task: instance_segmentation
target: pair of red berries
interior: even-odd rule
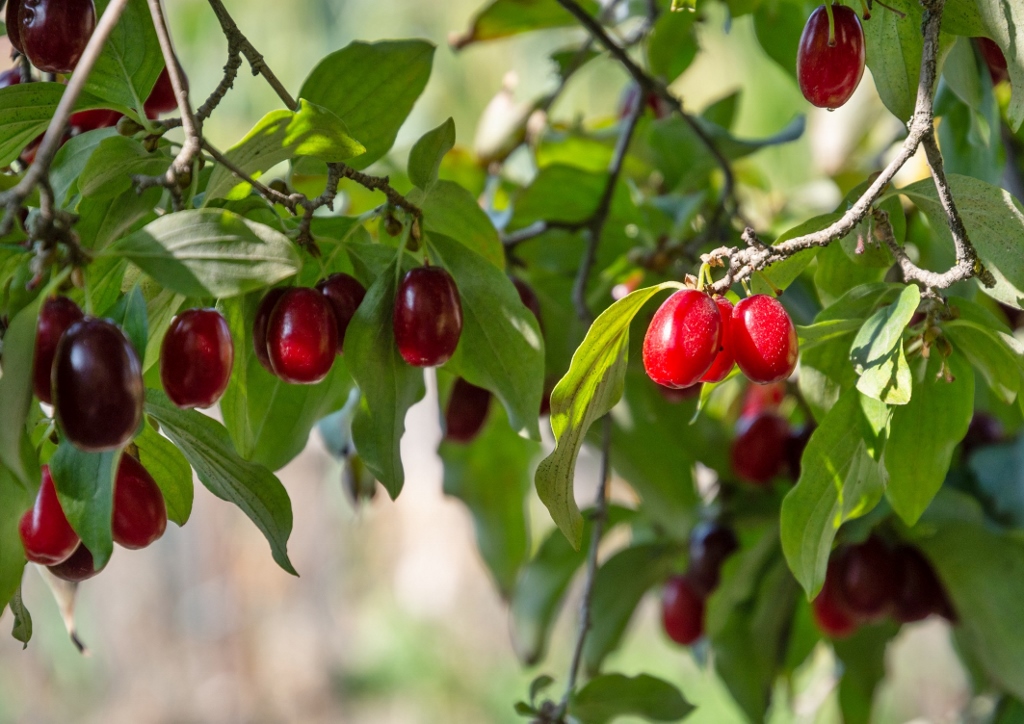
[[[93,0],[8,0],[6,12],[6,29],[12,45],[29,59],[33,66],[45,72],[56,73],[72,73],[85,48],[96,25],[96,15]]]
[[[49,468],[44,466],[39,490],[33,507],[24,513],[19,523],[19,532],[26,557],[29,561],[46,566],[57,576],[72,581],[82,581],[98,573],[94,566],[92,553],[86,548],[70,525],[60,504]],[[114,486],[112,532],[114,541],[127,549],[142,549],[163,536],[167,522],[166,506],[158,486],[145,468],[134,458],[124,455],[119,465]]]
[[[339,272],[318,283],[316,288],[274,288],[266,294],[258,307],[253,327],[254,352],[260,364],[272,374],[289,383],[296,384],[314,384],[323,380],[331,370],[336,355],[342,355],[345,333],[366,293],[365,287],[352,276]]]
[[[931,564],[917,548],[904,544],[891,547],[879,537],[873,535],[864,542],[839,548],[831,556],[823,588],[812,604],[815,619],[820,629],[833,639],[851,635],[860,624],[878,621],[890,615],[900,623],[915,622],[935,613],[955,622],[956,616],[944,588]]]
[[[683,645],[691,645],[704,634],[704,616],[706,600],[719,585],[721,568],[727,558],[739,548],[739,543],[732,529],[715,522],[702,522],[692,531],[689,542],[689,568],[685,574],[671,577],[666,583],[662,598],[662,620],[664,629],[670,638]]]
[[[795,370],[798,354],[798,341],[793,323],[779,301],[767,295],[754,295],[741,300],[735,307],[723,296],[713,298],[701,291],[685,289],[675,293],[657,310],[647,331],[643,347],[643,361],[648,375],[655,383],[672,388],[685,388],[700,382],[719,382],[727,376],[735,363],[748,378],[760,385],[784,380]]]
[[[833,3],[831,8],[834,32],[830,33],[828,9],[823,5],[812,12],[804,28],[799,45],[797,59],[797,76],[802,93],[809,102],[818,107],[834,110],[847,102],[858,86],[865,68],[865,39],[860,19],[854,9]]]

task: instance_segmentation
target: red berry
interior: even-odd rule
[[[19,84],[22,82],[21,68],[12,68],[0,73],[0,89]]]
[[[439,267],[424,266],[408,272],[398,288],[393,315],[393,326],[396,343],[403,358],[408,364],[421,367],[440,366],[449,360],[456,350],[462,332],[463,322],[461,302],[455,281],[447,271]]]
[[[786,420],[773,413],[762,413],[752,417],[741,418],[737,425],[737,435],[732,444],[731,451],[731,459],[733,470],[742,480],[755,484],[766,484],[781,473],[786,460],[786,442],[790,433],[790,427]]]
[[[695,590],[704,597],[708,596],[718,587],[722,565],[739,547],[739,543],[732,529],[715,522],[705,521],[697,525],[691,532],[689,542],[689,568],[687,576]]]
[[[331,370],[337,351],[337,325],[330,305],[324,295],[312,288],[293,288],[287,290],[275,306],[269,317],[267,331],[267,351],[273,372],[284,381],[295,384],[313,384],[322,381]]]
[[[23,0],[8,0],[6,9],[5,22],[6,31],[9,39],[13,47],[20,53],[24,53],[23,47],[20,34],[20,16]]]
[[[113,505],[112,532],[114,541],[128,549],[140,549],[146,547],[161,537],[165,531],[167,522],[166,506],[161,491],[147,470],[134,458],[126,454],[121,457],[115,481]]]
[[[487,390],[473,385],[462,378],[457,378],[448,401],[445,417],[445,439],[453,442],[465,444],[470,442],[478,436],[486,422],[492,394]]]
[[[825,6],[819,6],[810,16],[801,36],[797,59],[797,74],[801,90],[805,98],[815,106],[832,110],[844,105],[855,91],[862,77],[865,65],[865,40],[860,20],[855,11],[847,6],[832,5],[834,21],[834,42],[830,44],[829,21]]]
[[[857,621],[847,613],[838,597],[836,583],[837,572],[834,560],[830,561],[823,587],[812,603],[812,609],[815,621],[819,629],[832,639],[844,638],[852,634],[858,626]]]
[[[683,645],[691,645],[703,635],[704,627],[705,600],[686,576],[674,576],[667,581],[663,592],[662,603],[662,620],[665,631],[672,640]]]
[[[110,320],[86,318],[71,326],[60,340],[55,354],[52,375],[53,402],[57,421],[65,436],[79,449],[90,452],[113,450],[124,445],[132,439],[142,420],[144,396],[144,386],[139,358],[125,334]]]
[[[777,410],[785,398],[786,390],[785,381],[766,384],[752,384],[747,387],[742,408],[741,417],[752,417],[762,412],[773,412]]]
[[[254,352],[261,365],[270,373],[275,374],[268,355],[267,342],[267,332],[270,316],[274,308],[286,291],[286,288],[274,288],[267,292],[262,299],[255,316],[253,327],[253,340]]]
[[[172,112],[177,109],[177,101],[167,68],[165,67],[158,78],[149,96],[144,103],[144,111],[147,117],[151,119],[155,118],[162,114]],[[187,78],[184,86],[188,88]]]
[[[342,355],[344,338],[348,327],[366,293],[365,287],[356,279],[348,274],[337,273],[318,283],[316,287],[325,297],[330,304],[336,321],[337,335],[337,354]]]
[[[735,363],[734,357],[729,346],[729,331],[732,319],[733,306],[729,300],[722,296],[716,296],[714,300],[720,313],[722,326],[722,331],[719,349],[711,366],[700,379],[701,382],[710,383],[718,382],[724,379],[732,369]]]
[[[41,484],[33,507],[24,513],[18,527],[27,560],[44,565],[52,565],[60,563],[72,555],[81,540],[68,522],[60,504],[48,466],[43,466]]]
[[[190,309],[174,317],[162,343],[160,357],[160,373],[163,386],[170,400],[180,408],[209,407],[216,403],[227,388],[231,374],[234,356],[233,342],[227,322],[216,309]]]
[[[710,296],[700,291],[685,289],[673,294],[656,312],[648,328],[643,344],[643,360],[648,376],[656,383],[671,387],[682,388],[695,384],[711,366],[721,346],[722,324],[718,307]]]
[[[45,72],[58,73],[69,73],[73,71],[86,46],[95,26],[96,18],[93,0],[23,0],[20,16],[19,36],[25,54],[35,67]]]
[[[115,126],[122,115],[121,113],[114,111],[102,109],[96,110],[84,111],[73,114],[70,118],[69,124],[78,133],[84,133],[93,130]]]
[[[740,301],[734,309],[730,333],[729,345],[742,372],[754,382],[762,384],[784,380],[795,370],[798,357],[798,341],[794,325],[784,307],[775,298],[765,295],[754,295]]]
[[[82,543],[69,558],[60,564],[49,567],[50,572],[57,577],[67,581],[77,583],[90,579],[99,573],[102,569],[96,570],[93,555]]]
[[[1007,61],[1000,47],[992,40],[986,37],[980,37],[975,39],[979,49],[988,67],[993,84],[997,84],[1001,82],[1009,79]]]
[[[46,300],[40,308],[36,334],[34,358],[33,387],[36,396],[41,402],[52,404],[51,385],[51,377],[55,353],[59,342],[66,330],[85,316],[76,303],[65,297],[55,297]]]
[[[889,612],[897,582],[897,568],[893,553],[881,539],[873,536],[862,543],[850,546],[836,553],[836,578],[837,594],[842,605],[849,614],[860,621],[878,620]]]

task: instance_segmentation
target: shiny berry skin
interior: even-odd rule
[[[766,412],[751,417],[741,418],[737,425],[737,435],[732,444],[730,453],[733,471],[744,481],[754,484],[766,484],[781,473],[786,462],[786,442],[790,434],[790,428],[787,421],[774,413]]]
[[[270,373],[275,374],[268,355],[267,344],[267,331],[271,313],[278,302],[287,290],[286,288],[274,288],[267,292],[261,301],[256,313],[253,326],[253,340],[254,352],[261,365]]]
[[[74,114],[70,117],[69,124],[78,133],[84,133],[96,129],[112,127],[116,125],[122,114],[116,111],[101,109],[96,110],[82,111]]]
[[[49,571],[57,577],[70,582],[78,583],[93,578],[103,569],[98,570],[94,569],[95,562],[92,553],[82,543],[69,558],[60,564],[49,567]]]
[[[96,17],[93,0],[23,0],[20,16],[19,35],[25,54],[34,66],[43,72],[68,73],[73,71],[95,27]]]
[[[685,289],[675,293],[665,301],[655,314],[647,330],[643,346],[643,361],[648,376],[656,383],[670,387],[682,388],[695,384],[710,368],[721,346],[722,324],[719,309],[711,297],[700,291]]]
[[[409,365],[421,367],[440,366],[449,360],[456,350],[462,332],[463,322],[461,302],[455,281],[447,271],[439,267],[424,266],[412,270],[406,274],[398,289],[393,314],[393,325],[395,340],[401,355]]]
[[[144,103],[144,111],[147,117],[153,119],[162,114],[173,112],[177,109],[177,101],[167,68],[165,67],[158,78],[149,96]],[[186,90],[188,85],[186,80]]]
[[[293,288],[286,291],[273,309],[268,320],[267,333],[267,352],[273,372],[284,381],[294,384],[314,384],[323,380],[331,370],[338,348],[337,325],[330,305],[324,295],[312,288]]]
[[[690,645],[697,641],[704,633],[705,601],[687,576],[674,576],[665,583],[662,599],[662,619],[664,630],[673,641],[683,645]]]
[[[55,297],[46,300],[41,306],[38,319],[35,343],[33,378],[33,390],[39,400],[48,404],[52,404],[51,387],[51,376],[54,358],[59,341],[67,329],[85,316],[76,303],[65,297]]]
[[[836,586],[837,573],[834,559],[829,564],[823,587],[819,594],[812,602],[812,610],[815,622],[820,630],[826,635],[834,639],[844,638],[854,633],[858,626],[858,622],[847,612],[839,599]]]
[[[991,78],[994,85],[1009,79],[1007,60],[1000,47],[992,40],[986,37],[980,37],[975,39],[979,49],[988,67]]]
[[[6,9],[5,22],[6,31],[9,39],[13,47],[20,53],[24,53],[20,35],[20,16],[23,0],[8,0]]]
[[[734,308],[732,322],[729,329],[729,346],[741,371],[753,382],[763,384],[780,381],[789,377],[796,368],[798,356],[798,342],[795,328],[786,310],[775,298],[765,295],[754,295],[740,301]]]
[[[797,58],[797,76],[802,93],[809,102],[818,107],[834,110],[847,102],[856,90],[865,69],[865,41],[860,19],[854,10],[846,6],[832,5],[835,36],[833,44],[829,43],[829,20],[825,6],[820,6],[812,12],[805,26],[800,41]]]
[[[720,312],[722,325],[722,334],[719,349],[710,367],[700,379],[701,382],[710,383],[718,382],[724,379],[732,369],[735,363],[734,357],[729,346],[729,331],[732,320],[733,304],[723,296],[718,296],[713,299]]]
[[[0,73],[0,89],[19,84],[22,82],[21,68],[12,68]]]
[[[81,541],[68,522],[60,504],[48,466],[43,466],[41,484],[33,507],[24,513],[19,523],[19,532],[26,556],[29,561],[43,565],[54,565],[62,562],[72,555]]]
[[[139,549],[147,547],[161,537],[165,531],[167,523],[166,507],[162,493],[154,480],[140,462],[126,454],[121,457],[115,481],[113,505],[112,530],[114,541],[127,549]]]
[[[320,291],[330,304],[336,321],[337,335],[337,354],[342,355],[344,338],[349,325],[365,296],[366,290],[362,283],[350,275],[342,273],[335,273],[316,285],[316,289]]]
[[[458,378],[454,385],[446,407],[445,420],[445,439],[456,443],[467,444],[477,437],[486,423],[492,395],[488,390],[473,385],[462,378]]]
[[[739,543],[732,529],[715,522],[705,521],[698,524],[691,532],[689,542],[689,569],[687,574],[691,584],[698,593],[705,597],[711,594],[719,585],[721,568],[727,558],[739,548]]]
[[[174,316],[162,343],[160,357],[160,376],[165,391],[172,402],[180,408],[206,408],[216,403],[226,390],[231,374],[234,357],[234,348],[228,325],[223,316],[215,309],[191,309]]]
[[[837,595],[846,612],[861,622],[877,620],[889,613],[898,578],[898,570],[893,553],[881,539],[873,536],[862,543],[849,546],[836,554],[836,579]]]
[[[67,439],[82,451],[95,452],[112,450],[122,446],[132,439],[142,420],[144,397],[144,387],[139,357],[124,333],[110,320],[86,318],[71,326],[61,339],[55,354],[52,375],[52,390],[57,422]]]

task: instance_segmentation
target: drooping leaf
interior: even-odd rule
[[[79,450],[65,438],[61,442],[55,455],[50,461],[50,470],[61,506],[69,522],[84,544],[93,555],[94,564],[98,570],[105,566],[113,551],[113,541],[111,529],[114,481],[122,450],[100,453],[87,453]]]
[[[179,449],[147,423],[134,441],[139,453],[139,461],[154,479],[160,489],[164,499],[169,520],[181,526],[187,522],[191,513],[194,495],[194,489],[191,467]]]
[[[920,289],[912,284],[905,287],[892,304],[879,310],[864,322],[854,339],[851,351],[851,358],[859,378],[856,388],[866,395],[891,405],[902,405],[910,401],[912,378],[904,353],[902,339],[903,332],[915,313],[920,302]]]
[[[164,66],[163,57],[146,0],[130,0],[106,43],[85,85],[86,91],[120,108],[133,108],[142,113],[144,104]],[[100,0],[96,4],[98,18],[110,0]]]
[[[114,307],[108,312],[107,316],[124,330],[141,361],[146,350],[148,342],[148,315],[146,301],[139,286],[135,285],[128,293],[124,295]]]
[[[897,118],[907,122],[913,112],[916,98],[923,46],[923,38],[921,32],[921,13],[917,4],[906,0],[897,0],[893,7],[901,13],[902,17],[895,12],[873,12],[870,21],[863,23],[867,64],[875,81],[875,85],[884,104]]]
[[[444,157],[454,146],[456,139],[456,131],[453,119],[449,118],[441,125],[427,133],[418,140],[410,152],[408,167],[409,177],[413,184],[425,191],[429,191],[438,179],[439,168]]]
[[[568,709],[569,713],[583,724],[604,724],[622,716],[632,715],[640,717],[647,721],[662,722],[677,722],[685,718],[695,709],[671,683],[646,674],[630,677],[620,674],[608,674],[593,678],[573,696]]]
[[[415,193],[410,196],[412,201],[421,203],[424,216],[424,224],[427,230],[454,239],[486,259],[498,269],[505,269],[505,252],[493,223],[465,189],[454,182],[442,180],[435,183],[425,197]]]
[[[20,582],[18,587],[10,598],[9,605],[14,618],[14,622],[12,630],[12,637],[23,644],[23,649],[27,648],[27,646],[32,637],[33,629],[32,619],[30,613],[24,604],[21,593]]]
[[[18,529],[21,515],[33,505],[34,497],[25,486],[21,484],[6,467],[0,465],[0,498],[5,502],[0,509],[0,604],[6,606],[19,589],[26,560]]]

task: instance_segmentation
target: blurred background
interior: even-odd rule
[[[548,659],[533,671],[520,668],[510,642],[507,611],[476,552],[471,519],[461,504],[442,495],[436,395],[429,397],[410,412],[403,454],[408,477],[404,493],[394,504],[382,493],[368,506],[356,511],[342,493],[340,469],[315,432],[306,451],[280,474],[292,497],[295,523],[289,551],[301,578],[289,577],[274,564],[262,535],[237,509],[212,497],[197,481],[194,515],[183,530],[171,526],[162,540],[145,551],[117,550],[106,572],[80,587],[77,612],[79,634],[91,653],[83,658],[71,644],[50,592],[34,568],[25,572],[24,595],[36,628],[28,650],[6,635],[13,621],[7,613],[0,622],[0,721],[33,723],[342,722],[358,724],[523,722],[511,708],[539,672],[563,677],[576,621],[576,589],[561,618]],[[397,142],[395,156],[400,162],[418,135],[452,115],[462,144],[471,146],[482,109],[504,86],[514,86],[517,99],[529,100],[555,84],[548,53],[579,37],[578,31],[552,31],[452,52],[449,34],[464,31],[482,0],[418,3],[396,0],[225,0],[242,28],[288,87],[295,90],[320,58],[356,39],[423,37],[438,45],[432,80]],[[899,135],[900,124],[882,109],[870,82],[864,82],[852,101],[837,113],[809,112],[808,133],[784,156],[769,148],[742,163],[741,178],[798,215],[819,213],[836,205],[842,190],[826,176],[859,154],[870,168]],[[734,133],[759,137],[777,132],[807,107],[791,78],[762,53],[747,17],[729,23],[722,13],[711,12],[701,34],[704,54],[674,86],[694,111],[742,88]],[[968,679],[956,661],[945,625],[932,621],[906,627],[888,655],[889,678],[875,703],[878,722],[962,722],[971,703]],[[658,601],[650,596],[638,612],[624,646],[608,665],[627,674],[644,670],[677,683],[699,709],[690,721],[728,723],[744,719],[696,651],[675,647],[661,632]],[[205,0],[177,0],[167,4],[179,52],[196,98],[204,98],[219,80],[227,46]],[[588,65],[551,111],[559,121],[611,122],[627,78],[610,62]],[[831,654],[820,649],[771,716],[771,722],[838,722]],[[278,102],[266,84],[244,72],[205,130],[220,149],[231,145]],[[535,545],[552,526],[536,499],[531,509]],[[596,477],[594,461],[583,460],[579,468],[581,500]],[[911,164],[899,184],[921,172]]]

